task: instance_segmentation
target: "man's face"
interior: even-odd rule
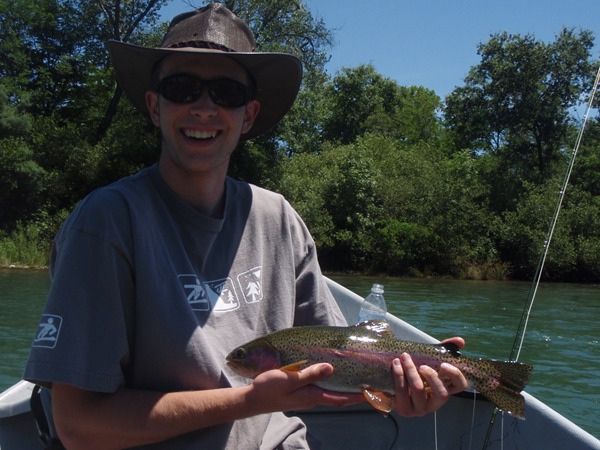
[[[246,105],[233,108],[216,105],[205,88],[202,96],[193,102],[182,104],[167,100],[155,92],[147,92],[146,101],[152,122],[161,129],[162,139],[161,170],[166,169],[172,174],[177,172],[189,175],[226,174],[230,157],[243,133],[249,131],[260,109],[259,103],[253,99]],[[228,58],[210,55],[191,58],[185,55],[171,55],[161,62],[159,80],[173,75],[182,74],[191,75],[205,81],[225,78],[234,80],[248,86],[249,82],[245,69],[234,61]]]

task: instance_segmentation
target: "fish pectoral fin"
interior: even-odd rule
[[[301,367],[307,363],[308,363],[308,360],[303,360],[296,362],[280,367],[280,370],[291,371],[299,371],[303,368]]]
[[[362,388],[362,392],[364,396],[371,406],[372,406],[386,417],[391,411],[392,409],[392,395],[382,391],[376,391],[368,387],[364,386]]]

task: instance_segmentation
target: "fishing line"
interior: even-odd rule
[[[543,246],[543,251],[537,266],[533,281],[517,331],[509,359],[517,361],[521,352],[531,311],[534,303],[549,248],[556,226],[571,174],[574,166],[575,160],[581,144],[584,132],[598,86],[600,82],[600,66],[599,66],[584,116],[577,138],[576,143],[572,151],[568,167],[563,182],[555,208],[551,224]],[[483,449],[486,449],[490,438],[495,418],[499,410],[495,408],[490,421],[484,443]]]
[[[437,416],[437,411],[435,411],[433,415],[434,415],[434,438],[435,450],[438,450],[438,435]]]
[[[501,450],[504,450],[504,438],[503,440],[504,434],[504,420],[502,420],[501,423],[501,441],[500,439],[501,446]],[[504,413],[502,413],[502,417],[504,418]]]
[[[472,448],[473,437],[474,433],[475,423],[475,419],[476,415],[475,415],[477,400],[477,391],[473,389],[473,400],[472,409],[471,428],[471,432],[469,438],[469,447],[468,445],[469,450],[473,449]]]

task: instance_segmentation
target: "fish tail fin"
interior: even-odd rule
[[[518,392],[522,391],[528,382],[533,366],[515,361],[499,361],[491,360],[490,363],[499,373],[499,380],[501,384]]]
[[[523,396],[519,393],[523,390],[527,383],[533,367],[529,365],[513,361],[498,361],[490,360],[488,361],[497,373],[490,376],[484,379],[477,380],[473,383],[475,388],[502,410],[518,418],[524,419],[525,404]]]

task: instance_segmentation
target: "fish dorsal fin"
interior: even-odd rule
[[[387,321],[379,320],[371,320],[362,322],[355,325],[356,327],[374,332],[381,337],[395,339],[396,337],[391,329],[390,325]]]
[[[460,355],[459,347],[454,343],[452,342],[447,342],[445,343],[439,344],[440,346],[444,348],[448,351],[453,355],[456,356]]]

